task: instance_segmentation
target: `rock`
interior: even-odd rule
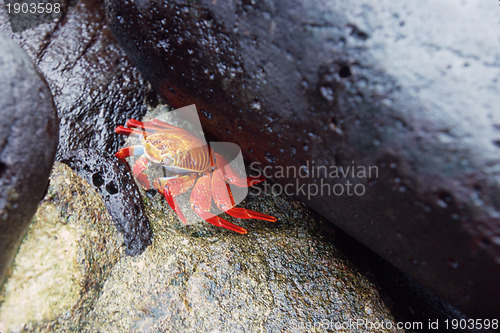
[[[79,0],[71,0],[63,2],[61,1],[48,1],[40,3],[35,2],[34,6],[31,1],[27,3],[29,7],[23,7],[23,3],[20,3],[13,0],[4,0],[4,4],[8,15],[11,28],[13,32],[17,32],[32,28],[40,24],[48,22],[65,15]]]
[[[53,94],[60,120],[60,136],[57,158],[70,151],[82,148],[90,148],[111,154],[118,149],[122,141],[120,137],[114,133],[114,128],[130,118],[140,118],[146,111],[145,101],[155,103],[156,96],[145,82],[136,68],[132,65],[118,45],[107,27],[102,0],[82,0],[66,14],[53,22],[40,25],[32,29],[13,34],[8,23],[8,18],[4,11],[0,11],[0,30],[12,36],[32,58],[39,70],[45,77]]]
[[[103,283],[108,276],[119,257],[123,256],[123,249],[111,217],[106,210],[102,199],[90,185],[76,174],[66,165],[56,162],[50,178],[50,185],[47,193],[37,212],[15,259],[13,273],[4,286],[0,311],[0,331],[5,332],[58,330],[63,325],[68,328],[77,326],[93,306],[102,288]]]
[[[235,2],[202,0],[193,2],[177,1],[122,1],[106,0],[110,27],[128,55],[154,87],[175,107],[196,104],[201,111],[203,128],[216,140],[237,142],[250,160],[257,161],[281,186],[291,184],[289,191],[435,293],[475,318],[500,316],[500,181],[499,177],[500,117],[494,108],[500,104],[498,48],[497,30],[499,23],[490,4],[465,2],[459,4],[405,3],[365,0],[354,3],[318,1],[313,2],[276,0]],[[314,174],[313,164],[328,168],[376,167],[372,175],[343,177]],[[297,177],[277,174],[281,166],[304,171]],[[348,182],[359,186],[357,195],[347,195]],[[324,184],[329,189],[326,195],[312,194]],[[331,190],[336,185],[345,192]],[[479,30],[478,21],[487,28]]]
[[[242,235],[204,223],[184,226],[160,194],[144,200],[155,236],[152,244],[140,256],[126,256],[120,251],[110,216],[105,210],[102,200],[89,185],[64,165],[56,164],[49,190],[17,257],[14,273],[7,284],[5,301],[0,305],[0,328],[1,332],[23,328],[29,331],[44,331],[50,329],[62,331],[215,331],[305,331],[312,327],[319,331],[358,319],[395,326],[394,318],[384,304],[375,286],[355,269],[336,248],[332,235],[327,236],[329,225],[311,213],[301,203],[282,197],[269,195],[247,200],[245,207],[278,216],[278,223],[230,220],[246,227],[250,234]],[[378,332],[399,332],[393,328],[382,329]]]
[[[60,160],[68,165],[98,191],[103,197],[106,208],[112,217],[118,230],[124,234],[126,254],[133,255],[140,255],[151,242],[151,233],[147,216],[145,214],[142,199],[137,185],[126,164],[113,157],[106,157],[91,149],[81,149],[74,152],[69,152]]]
[[[48,178],[54,159],[57,146],[58,130],[57,114],[55,109],[50,91],[43,77],[38,73],[30,59],[22,49],[13,41],[4,35],[0,33],[0,192],[0,286],[15,254],[48,184]]]

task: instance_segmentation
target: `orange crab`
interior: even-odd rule
[[[170,206],[184,223],[187,223],[186,219],[175,199],[176,196],[187,191],[192,188],[190,199],[192,209],[204,220],[214,225],[228,229],[241,234],[246,234],[247,230],[211,213],[212,197],[219,209],[234,217],[245,219],[256,219],[275,222],[275,217],[242,208],[235,207],[233,196],[228,183],[241,187],[249,187],[264,180],[264,177],[253,177],[243,178],[236,173],[223,156],[213,151],[206,143],[186,130],[156,119],[148,122],[142,122],[132,119],[126,122],[127,127],[121,126],[116,127],[116,133],[124,135],[132,135],[141,139],[140,145],[119,149],[115,156],[123,160],[130,156],[140,156],[133,166],[133,175],[144,188],[150,188],[150,183],[145,172],[152,164],[160,165],[177,175],[170,177],[158,177],[154,179],[153,185],[165,198]]]

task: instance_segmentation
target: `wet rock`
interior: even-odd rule
[[[31,60],[17,44],[4,35],[0,33],[0,286],[15,254],[48,184],[48,178],[54,159],[57,145],[58,131],[57,115],[50,91],[44,79],[35,68]]]
[[[22,6],[22,4],[13,0],[4,0],[4,4],[8,15],[11,28],[13,32],[17,32],[32,28],[36,26],[53,20],[67,14],[67,13],[79,0],[59,1],[46,1],[39,4],[35,2],[34,6],[29,2],[29,7],[27,8]]]
[[[268,195],[246,200],[245,207],[277,216],[279,222],[249,221],[228,218],[231,222],[240,224],[249,230],[249,234],[241,235],[204,223],[184,226],[160,195],[144,199],[155,237],[152,244],[139,257],[124,256],[118,249],[110,219],[99,196],[82,180],[67,168],[58,164],[47,196],[16,260],[16,269],[8,284],[6,301],[0,306],[1,331],[24,326],[27,330],[42,331],[52,328],[61,331],[201,331],[322,331],[334,325],[360,319],[375,323],[395,324],[394,318],[382,301],[376,287],[353,267],[336,248],[332,235],[328,236],[329,225],[315,216],[299,202],[290,199]],[[20,267],[32,254],[27,244],[38,243],[36,272],[43,269],[47,276],[58,276],[59,285],[48,285],[40,276],[25,268],[32,276],[26,277]],[[45,256],[54,256],[53,251],[63,252],[62,248],[69,250],[61,264],[45,263]],[[53,236],[66,233],[72,241],[64,247],[57,246],[62,240]],[[34,305],[27,310],[15,312],[20,301]],[[83,286],[76,281],[92,281],[90,292],[82,291]],[[39,304],[45,304],[43,315],[31,310]],[[49,226],[36,221],[51,215]],[[40,233],[56,244],[39,241]],[[377,332],[399,332],[394,329],[381,329]],[[29,295],[28,289],[38,291]],[[59,296],[60,302],[51,302]],[[93,237],[90,243],[85,236]]]
[[[91,149],[81,149],[77,151],[68,153],[62,157],[61,161],[67,164],[98,191],[103,197],[106,208],[113,219],[118,230],[124,234],[125,252],[130,255],[140,255],[151,242],[151,233],[147,216],[145,215],[144,208],[140,193],[136,183],[126,164],[113,157],[107,157],[102,155]]]
[[[121,139],[114,132],[114,128],[130,118],[140,118],[146,112],[145,101],[155,103],[156,96],[144,81],[138,71],[130,62],[124,53],[118,46],[105,21],[103,1],[93,0],[82,0],[68,12],[58,19],[18,33],[12,33],[5,11],[0,11],[0,30],[11,36],[30,56],[36,64],[39,70],[46,78],[53,95],[60,119],[60,136],[57,158],[69,151],[84,148],[91,148],[111,154],[119,148]]]
[[[111,28],[130,58],[159,92],[175,107],[196,103],[202,114],[202,125],[215,139],[238,143],[250,160],[259,161],[261,167],[292,167],[306,171],[299,181],[292,176],[270,174],[282,185],[293,184],[289,191],[437,294],[469,314],[478,317],[498,317],[500,306],[500,261],[499,114],[494,108],[500,104],[497,30],[499,23],[490,4],[463,2],[459,4],[406,3],[366,0],[351,3],[316,1],[312,2],[279,0],[258,2],[198,1],[143,1],[139,2],[106,0]],[[335,177],[312,175],[312,162],[319,167],[377,166],[377,173],[369,177]],[[326,184],[330,189],[337,184],[345,187],[348,181],[364,190],[362,196],[330,191],[325,196],[299,190],[301,185]],[[479,30],[477,22],[489,27]]]
[[[123,254],[122,242],[99,194],[85,181],[64,164],[56,162],[50,178],[50,184],[46,195],[38,209],[31,225],[14,261],[12,275],[6,282],[2,291],[2,302],[0,306],[0,332],[38,331],[60,331],[63,324],[67,330],[74,329],[91,309],[114,265]]]

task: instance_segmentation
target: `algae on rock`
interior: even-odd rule
[[[83,315],[89,311],[100,291],[103,282],[122,252],[118,235],[99,195],[83,180],[65,165],[56,162],[53,169],[47,194],[40,204],[13,264],[12,274],[3,286],[0,313],[0,331],[5,332],[26,329],[41,329],[45,327],[56,327],[77,328]]]

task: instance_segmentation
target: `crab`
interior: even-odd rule
[[[139,156],[132,169],[133,174],[139,184],[145,188],[152,188],[146,172],[152,165],[161,166],[176,175],[169,177],[156,177],[153,181],[153,187],[164,196],[169,205],[177,214],[180,220],[187,225],[187,221],[176,200],[177,196],[192,189],[190,197],[191,207],[197,215],[207,222],[219,227],[225,228],[241,234],[246,234],[247,230],[211,213],[212,199],[220,210],[234,217],[244,219],[258,219],[272,222],[277,221],[275,217],[235,206],[233,195],[228,183],[240,187],[249,187],[265,180],[265,177],[242,177],[236,172],[222,155],[212,150],[204,141],[186,130],[157,119],[146,122],[141,122],[131,118],[126,124],[127,128],[119,125],[115,130],[118,134],[138,137],[142,144],[119,149],[115,156],[124,161],[128,156]]]

